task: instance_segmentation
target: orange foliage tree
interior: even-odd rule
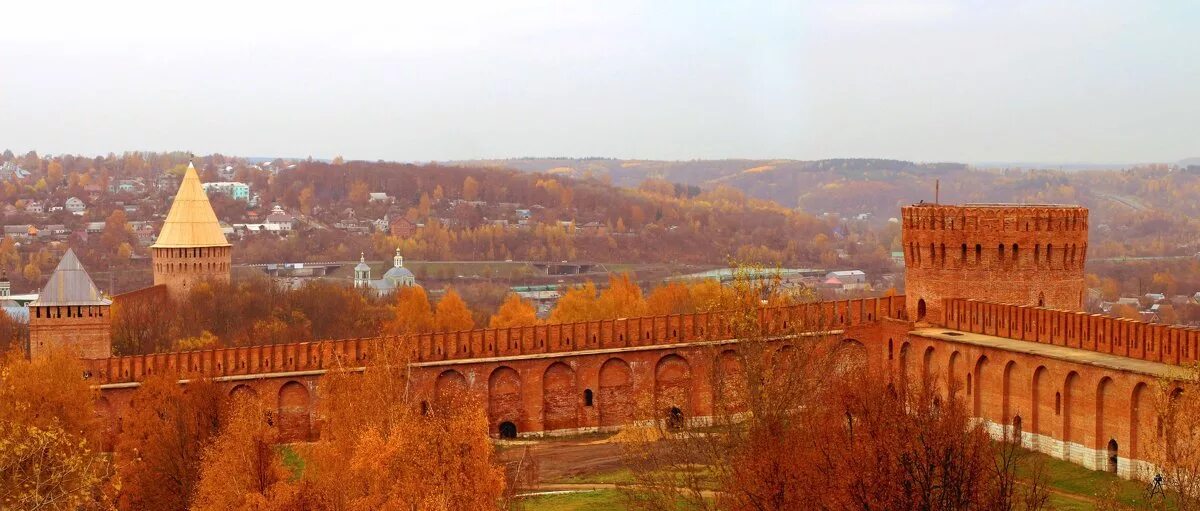
[[[179,375],[159,372],[143,381],[132,400],[131,411],[125,416],[124,427],[117,445],[118,470],[123,486],[120,502],[123,509],[187,510],[199,482],[201,454],[219,428],[222,408],[226,399],[225,391],[211,380],[193,379],[185,387],[178,383]]]
[[[609,287],[602,291],[597,301],[598,317],[588,319],[611,319],[625,317],[633,317],[645,315],[646,306],[641,289],[628,273],[609,275]]]
[[[467,330],[474,328],[474,320],[471,312],[462,298],[453,288],[447,288],[445,294],[437,304],[435,316],[436,331],[445,332]]]
[[[434,318],[425,290],[419,286],[401,287],[396,294],[393,318],[385,323],[383,329],[385,333],[396,335],[405,335],[419,333],[425,333],[433,331],[435,325]]]
[[[277,432],[269,423],[267,409],[260,400],[253,398],[234,398],[228,406],[221,431],[204,451],[200,468],[200,477],[191,509],[195,511],[253,510],[260,511],[294,509],[305,509],[305,503],[299,494],[297,485],[289,484],[289,474],[276,450]]]
[[[495,314],[490,317],[488,328],[503,328],[536,325],[538,321],[534,307],[515,293],[511,293],[505,299]]]
[[[359,510],[392,509],[474,510],[495,509],[504,489],[504,472],[496,463],[488,435],[484,407],[464,395],[456,395],[461,401],[449,406],[422,410],[409,388],[406,350],[401,344],[381,349],[362,373],[338,372],[328,374],[322,382],[326,392],[320,403],[320,412],[327,420],[321,439],[309,451],[301,485],[316,509]]]
[[[101,429],[93,408],[94,393],[82,377],[83,368],[76,356],[67,350],[56,350],[34,361],[25,360],[15,349],[0,360],[0,509],[27,509],[66,510],[111,508],[111,497],[114,491],[109,464],[96,448]]]
[[[551,323],[565,323],[592,320],[598,316],[598,305],[596,299],[596,288],[592,282],[588,281],[581,285],[569,287],[559,299],[549,318]]]

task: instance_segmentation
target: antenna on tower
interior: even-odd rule
[[[940,204],[940,179],[935,179],[935,204]]]

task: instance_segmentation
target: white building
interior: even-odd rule
[[[239,182],[213,182],[209,183],[203,183],[202,186],[206,193],[210,195],[215,192],[224,194],[236,200],[240,200],[248,203],[251,202],[250,188],[247,184]]]
[[[265,224],[275,226],[274,230],[287,231],[293,230],[295,226],[295,217],[283,210],[281,206],[277,205],[272,208],[272,212],[265,217]]]
[[[360,261],[354,270],[354,287],[370,289],[379,294],[391,294],[401,287],[416,286],[415,275],[409,270],[403,267],[403,258],[398,247],[393,260],[394,266],[385,273],[382,279],[372,281],[370,266],[366,264],[364,255],[360,255]]]
[[[86,210],[86,204],[80,199],[76,197],[71,197],[66,200],[64,206],[66,210],[76,215],[83,215]]]

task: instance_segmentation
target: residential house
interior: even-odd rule
[[[29,240],[37,233],[37,229],[33,226],[29,224],[20,224],[18,225],[5,225],[3,228],[4,236],[12,238],[16,240]]]
[[[141,194],[145,192],[145,184],[143,180],[139,178],[134,178],[132,179],[120,179],[111,181],[109,187],[110,193],[122,193]]]
[[[42,214],[44,211],[44,203],[36,200],[30,200],[25,206],[25,212],[32,214]]]
[[[215,192],[226,195],[234,199],[249,203],[251,202],[250,186],[244,183],[224,181],[226,182],[217,182],[203,183],[202,186],[206,193],[210,195]]]
[[[591,221],[593,222],[588,222],[579,227],[583,235],[592,236],[599,235],[603,233],[605,225],[595,221]]]
[[[390,203],[393,199],[385,193],[381,192],[370,192],[369,195],[369,202],[383,202]]]
[[[867,280],[867,275],[861,270],[844,270],[842,271],[833,271],[826,274],[827,281],[831,278],[835,279],[840,282],[843,290],[865,290],[871,288]]]
[[[295,217],[283,210],[281,206],[277,205],[272,208],[272,212],[265,217],[265,224],[276,226],[276,230],[285,231],[290,231],[294,229],[296,221]]]
[[[0,166],[0,179],[6,180],[17,179],[23,179],[29,177],[31,173],[17,165],[14,161],[9,161]]]
[[[69,197],[64,204],[65,209],[75,215],[83,215],[86,210],[86,204],[80,199],[76,197]]]
[[[416,234],[418,225],[404,217],[400,217],[390,222],[389,229],[392,236],[403,238],[407,238]]]

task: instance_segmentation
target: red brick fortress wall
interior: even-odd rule
[[[1081,310],[1084,290],[1084,264],[1086,259],[1088,236],[1088,210],[1078,206],[1048,205],[988,204],[949,205],[919,204],[902,208],[902,222],[906,272],[905,281],[909,317],[918,322],[942,322],[943,300],[947,298],[972,298],[980,300],[1072,310]]]

